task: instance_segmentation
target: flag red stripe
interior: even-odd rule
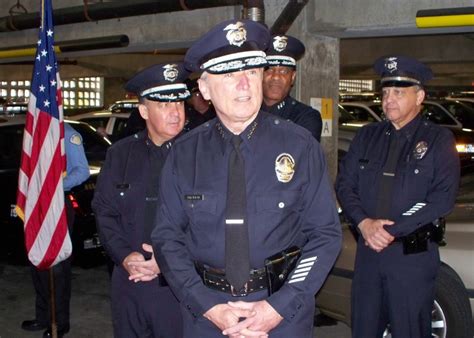
[[[55,260],[59,253],[66,237],[67,231],[67,226],[57,226],[52,237],[52,241],[48,248],[42,261],[38,266],[39,269],[47,269],[51,263]],[[64,207],[60,217],[59,224],[67,224],[66,211]]]

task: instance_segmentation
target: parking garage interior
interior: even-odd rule
[[[265,0],[54,0],[55,40],[59,49],[57,57],[63,82],[81,78],[97,79],[101,85],[100,102],[88,109],[101,109],[127,97],[122,85],[136,72],[155,63],[182,60],[187,49],[195,40],[216,24],[229,18],[247,18],[265,23],[273,33],[290,34],[300,39],[306,45],[306,54],[297,67],[297,79],[291,94],[297,99],[308,104],[319,98],[329,99],[330,131],[322,137],[321,142],[326,154],[331,175],[335,177],[337,168],[338,130],[338,108],[341,80],[371,81],[373,90],[377,90],[377,77],[372,68],[373,63],[379,56],[394,54],[411,56],[429,65],[435,74],[427,89],[432,96],[474,91],[474,18],[470,24],[421,28],[417,26],[417,12],[434,11],[441,17],[454,9],[474,13],[473,0]],[[37,41],[40,9],[38,0],[3,0],[0,9],[0,85],[14,81],[26,81],[31,80],[35,45]]]

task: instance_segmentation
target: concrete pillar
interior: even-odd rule
[[[312,35],[305,33],[301,36],[306,48],[306,52],[304,58],[299,62],[297,80],[296,84],[297,98],[304,103],[314,105],[318,105],[318,109],[322,113],[323,123],[323,130],[321,141],[327,160],[330,174],[333,181],[337,173],[337,166],[338,104],[339,68],[339,39]]]

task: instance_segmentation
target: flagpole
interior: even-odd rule
[[[48,268],[49,274],[49,280],[50,298],[51,320],[51,330],[52,336],[53,338],[57,338],[57,327],[56,318],[55,293],[55,289],[54,274],[53,267]]]

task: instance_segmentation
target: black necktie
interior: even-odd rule
[[[392,131],[390,138],[389,148],[387,158],[383,168],[382,176],[379,184],[377,204],[376,214],[377,218],[386,218],[390,219],[390,213],[392,205],[392,196],[393,186],[396,174],[396,168],[399,160],[401,148],[400,132]]]
[[[233,135],[232,140],[233,149],[231,151],[228,170],[228,186],[226,208],[225,254],[226,274],[227,279],[236,291],[240,291],[248,280],[250,271],[249,252],[249,243],[248,228],[246,216],[246,188],[244,160],[240,151],[241,138],[237,135]]]

